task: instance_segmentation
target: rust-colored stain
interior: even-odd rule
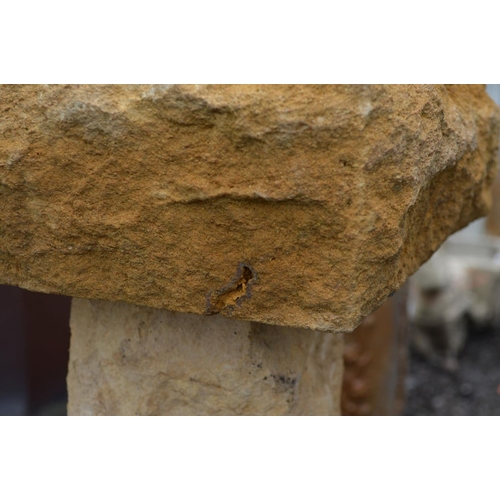
[[[253,284],[257,279],[257,275],[250,265],[241,262],[238,268],[235,278],[218,291],[210,292],[207,298],[207,315],[218,314],[221,310],[233,308],[241,305],[242,300],[251,298],[251,289]]]

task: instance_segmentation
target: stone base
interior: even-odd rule
[[[339,415],[343,364],[343,340],[342,335],[232,320],[219,316],[201,316],[120,303],[75,298],[72,303],[70,360],[68,378],[68,415]]]

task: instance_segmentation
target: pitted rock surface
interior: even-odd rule
[[[447,236],[488,211],[489,187],[496,171],[499,123],[498,111],[481,86],[385,85],[215,85],[0,86],[0,282],[39,291],[126,302],[184,312],[212,314],[279,325],[340,332],[350,331],[429,258]]]

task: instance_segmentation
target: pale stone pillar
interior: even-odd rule
[[[71,355],[68,378],[69,403],[68,412],[72,415],[338,415],[343,368],[343,335],[233,320],[219,316],[206,317],[115,302],[81,299],[73,299],[71,318]]]

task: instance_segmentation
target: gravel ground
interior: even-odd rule
[[[474,332],[469,335],[469,339],[459,359],[459,369],[454,373],[450,373],[441,368],[432,365],[416,353],[411,352],[409,371],[406,382],[406,405],[403,415],[411,416],[434,415],[448,416],[461,415],[500,415],[500,332]]]

